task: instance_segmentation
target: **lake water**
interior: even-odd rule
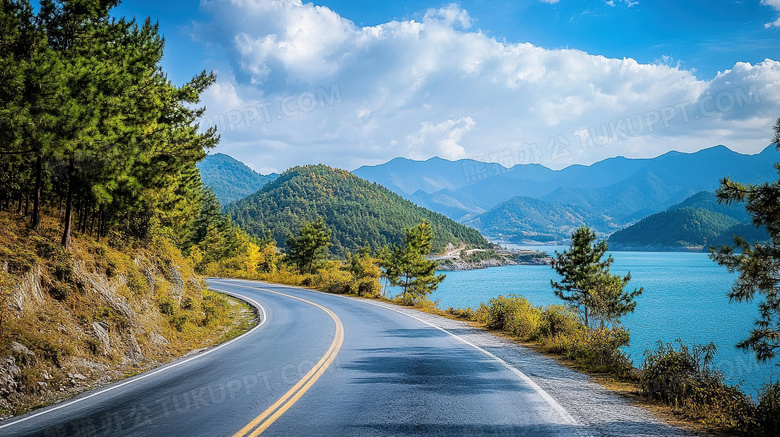
[[[772,363],[757,364],[752,355],[736,349],[735,345],[747,336],[758,314],[757,303],[730,303],[727,294],[737,276],[711,261],[705,253],[612,252],[614,263],[610,271],[617,274],[632,273],[632,279],[627,288],[644,287],[644,293],[638,297],[636,311],[624,317],[623,324],[630,330],[631,344],[625,350],[638,366],[646,349],[654,349],[657,341],[671,342],[678,338],[688,345],[713,342],[719,347],[714,362],[726,375],[728,382],[739,385],[749,395],[754,395],[761,384],[780,378],[780,368]],[[507,266],[472,271],[446,272],[447,277],[431,296],[432,301],[438,300],[440,308],[477,308],[479,304],[499,295],[522,295],[534,305],[546,305],[563,303],[553,295],[550,279],[560,279],[549,266]],[[563,251],[566,247],[522,247],[544,250],[553,255],[554,250]]]

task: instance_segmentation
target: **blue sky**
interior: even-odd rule
[[[693,151],[720,143],[749,154],[766,147],[774,118],[780,116],[780,0],[706,1],[555,0],[430,2],[320,1],[312,4],[293,0],[213,0],[205,1],[125,1],[114,15],[158,19],[167,43],[163,66],[173,81],[180,84],[202,69],[216,71],[220,82],[204,96],[209,123],[219,125],[223,140],[217,150],[234,156],[260,171],[279,171],[293,165],[320,162],[350,169],[402,156],[423,160],[435,155],[450,159],[469,157],[518,163],[533,161],[557,168],[576,163],[588,164],[612,155],[651,157],[672,149]]]

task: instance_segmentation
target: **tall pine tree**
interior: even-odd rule
[[[734,245],[711,249],[711,258],[719,264],[724,266],[731,272],[738,272],[739,276],[728,296],[730,300],[739,302],[750,301],[756,299],[756,294],[763,295],[764,299],[759,305],[759,318],[755,323],[755,327],[746,339],[737,344],[737,348],[753,352],[758,360],[765,361],[775,358],[780,348],[780,181],[755,185],[738,183],[727,177],[722,179],[720,187],[716,193],[719,202],[728,204],[743,203],[755,226],[765,228],[771,238],[770,242],[750,244],[738,235],[734,237]],[[775,124],[773,142],[780,151],[780,117]],[[775,163],[775,168],[780,176],[780,164]]]

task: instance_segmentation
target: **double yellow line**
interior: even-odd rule
[[[321,305],[302,298],[257,287],[252,287],[234,284],[228,284],[232,286],[253,289],[275,294],[298,300],[316,307],[322,310],[330,316],[335,323],[336,329],[334,338],[329,348],[323,356],[308,373],[287,392],[272,405],[243,428],[233,435],[233,437],[254,437],[259,435],[263,432],[289,409],[293,404],[299,400],[327,369],[336,357],[343,343],[344,337],[344,327],[338,316],[329,309]]]

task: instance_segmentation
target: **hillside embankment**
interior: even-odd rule
[[[11,213],[0,212],[0,418],[16,415],[152,368],[193,351],[234,337],[252,325],[256,315],[246,304],[208,290],[167,235],[153,235],[143,241],[130,241],[117,236],[98,241],[89,236],[75,235],[71,249],[65,251],[57,241],[59,231],[57,218],[45,218],[38,232],[29,230],[23,218]]]

